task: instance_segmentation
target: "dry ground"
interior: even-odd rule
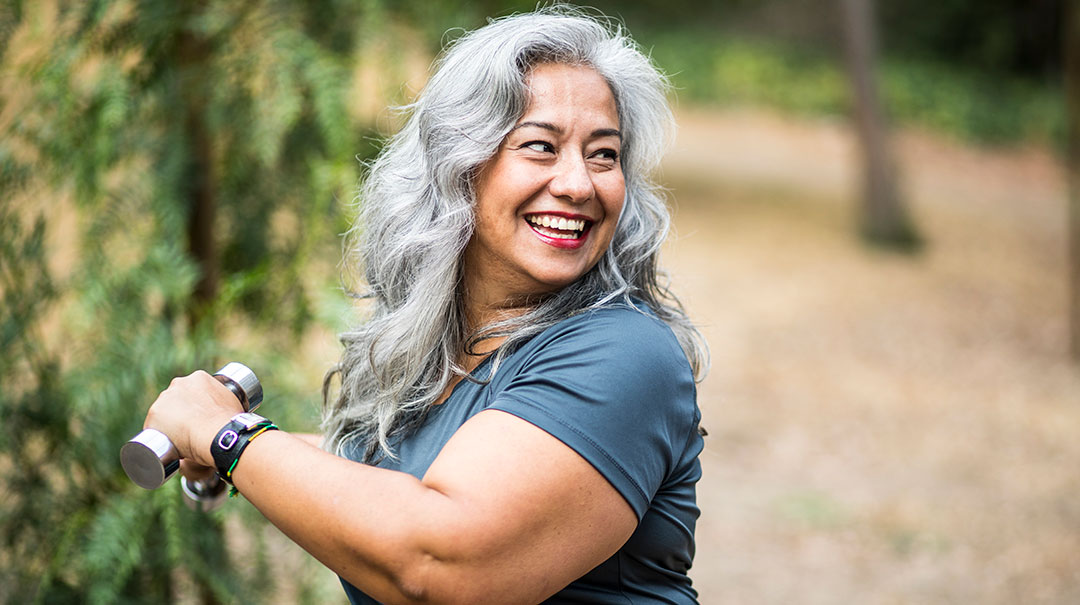
[[[760,113],[682,112],[678,143],[664,170],[677,202],[676,230],[665,256],[673,281],[712,345],[712,372],[699,389],[707,437],[699,499],[703,511],[693,576],[705,603],[1080,603],[1080,366],[1066,360],[1065,199],[1061,167],[1043,150],[993,151],[972,149],[914,132],[897,140],[907,198],[929,245],[914,258],[867,249],[853,234],[855,150],[847,129],[838,124],[798,122]]]

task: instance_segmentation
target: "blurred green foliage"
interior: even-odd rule
[[[656,62],[670,72],[680,98],[685,101],[729,105],[764,106],[798,114],[844,117],[850,113],[851,95],[846,72],[834,54],[772,40],[734,37],[719,38],[710,32],[695,32],[691,30],[648,36]],[[981,143],[1004,144],[1028,142],[1059,145],[1064,139],[1064,117],[1060,86],[1007,74],[993,74],[928,59],[885,57],[878,72],[882,98],[890,117],[902,124],[937,131],[960,139]]]
[[[208,516],[184,508],[176,481],[151,493],[131,485],[119,466],[118,447],[140,429],[146,408],[173,377],[241,358],[263,378],[274,420],[293,429],[312,430],[317,412],[311,386],[301,395],[287,360],[317,313],[311,290],[324,285],[306,274],[315,258],[336,256],[335,235],[348,225],[344,210],[360,174],[355,154],[373,148],[365,140],[373,126],[358,123],[347,109],[351,65],[377,9],[343,2],[190,3],[117,1],[6,3],[0,11],[0,35],[4,44],[0,121],[0,333],[0,541],[0,601],[64,603],[169,602],[185,595],[205,602],[258,601],[275,589],[254,510],[242,505]],[[209,199],[211,237],[220,249],[209,254],[193,247],[193,212]],[[224,529],[226,516],[246,511],[252,536],[231,544]],[[198,289],[209,268],[220,277],[201,295]],[[315,594],[300,576],[289,581],[298,594]],[[251,336],[228,339],[237,328]]]
[[[1060,0],[940,0],[877,0],[881,56],[878,81],[887,113],[897,123],[938,131],[965,141],[994,144],[1031,143],[1063,146],[1065,117],[1062,98]],[[835,2],[807,2],[795,0],[721,0],[706,2],[687,0],[595,0],[586,4],[621,21],[672,79],[680,99],[693,103],[763,106],[804,115],[847,117],[851,104],[848,78],[842,63],[840,20]],[[445,0],[437,3],[391,2],[393,15],[420,27],[429,41],[450,40],[462,30],[482,25],[486,17],[530,10],[534,2]]]
[[[1063,0],[985,0],[978,2],[967,0],[877,0],[885,53],[890,56],[912,58],[995,76],[1000,75],[1032,81],[1045,80],[1060,81],[1062,62],[1062,40]]]

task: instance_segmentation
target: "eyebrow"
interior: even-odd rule
[[[563,134],[563,129],[554,124],[548,122],[526,121],[514,126],[510,132],[513,132],[521,128],[528,127],[535,127],[550,131],[559,135]],[[612,136],[622,139],[621,133],[618,129],[610,128],[601,128],[590,132],[591,138],[596,138]]]

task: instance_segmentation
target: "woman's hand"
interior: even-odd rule
[[[185,459],[180,462],[180,474],[189,481],[209,482],[216,474],[216,468],[209,466],[205,466]]]
[[[241,404],[230,390],[205,371],[197,371],[185,377],[174,378],[167,389],[160,394],[150,408],[143,426],[160,431],[170,438],[194,478],[200,473],[194,465],[213,468],[213,460],[210,454],[210,446],[217,432],[227,423],[232,416],[243,411]]]

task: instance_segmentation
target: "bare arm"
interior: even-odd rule
[[[322,436],[317,434],[311,433],[290,433],[294,436],[316,447],[321,447],[322,440]]]
[[[359,464],[325,453],[301,438],[281,432],[267,432],[251,443],[233,473],[236,486],[269,520],[335,572],[375,598],[387,602],[535,602],[549,596],[613,554],[633,532],[637,519],[627,502],[587,461],[548,433],[510,414],[487,410],[468,420],[447,444],[421,481],[402,473]],[[181,453],[203,464],[209,463],[209,442],[232,413],[214,406],[232,396],[196,374],[177,387],[174,398],[167,390],[148,418],[148,426],[175,432]],[[170,429],[180,399],[186,407],[185,419],[217,417]],[[212,414],[192,414],[190,398],[215,401]]]

